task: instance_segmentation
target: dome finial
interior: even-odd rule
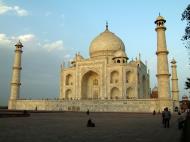
[[[108,30],[108,22],[106,20],[106,30]]]
[[[15,46],[20,48],[24,47],[23,46],[20,40],[16,43],[16,45]]]
[[[141,53],[139,51],[139,62],[141,59]]]
[[[159,16],[161,16],[160,13],[159,11]]]

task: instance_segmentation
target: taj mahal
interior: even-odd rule
[[[10,97],[8,103],[8,108],[15,110],[36,110],[69,111],[84,111],[88,110],[96,112],[146,112],[161,111],[167,106],[172,112],[176,107],[179,108],[179,94],[176,59],[168,60],[168,53],[165,34],[166,29],[165,24],[166,20],[160,14],[155,21],[156,26],[155,30],[157,34],[157,49],[155,48],[157,59],[157,87],[153,89],[156,90],[159,95],[155,98],[151,98],[151,92],[149,74],[146,63],[142,62],[140,57],[130,61],[125,51],[125,46],[122,40],[116,35],[110,31],[107,22],[106,25],[105,30],[92,40],[89,47],[89,58],[85,58],[78,52],[67,67],[63,64],[61,65],[60,74],[60,93],[58,99],[42,99],[34,100],[21,99],[19,96],[19,92],[21,83],[20,79],[21,69],[21,57],[23,44],[19,41],[16,45],[11,84]],[[171,63],[171,75],[169,72],[169,63]]]

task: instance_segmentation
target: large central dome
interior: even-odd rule
[[[113,33],[108,30],[108,26],[106,24],[106,30],[99,35],[91,42],[89,50],[90,50],[90,56],[92,57],[103,56],[110,55],[114,55],[114,51],[115,52],[119,50],[121,50],[125,52],[125,48],[124,44],[120,38]]]

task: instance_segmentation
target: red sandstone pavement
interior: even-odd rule
[[[90,116],[97,126],[94,128],[87,128],[86,124],[89,117],[84,113],[65,112],[63,113],[32,113],[30,117],[0,118],[0,142],[179,142],[181,131],[177,129],[177,115],[172,115],[171,124],[171,128],[163,128],[160,115],[153,116],[152,114],[122,113],[90,113]]]

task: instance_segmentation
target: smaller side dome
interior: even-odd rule
[[[188,96],[187,95],[183,95],[182,98],[182,100],[188,100]]]
[[[159,15],[156,20],[165,20],[165,18],[164,17]]]
[[[156,19],[155,24],[159,21],[163,21],[165,24],[166,21],[164,17],[159,15]]]
[[[111,59],[114,60],[114,63],[127,63],[128,58],[126,54],[123,50],[119,50],[114,53],[114,57]]]
[[[79,61],[84,59],[82,55],[79,54],[81,53],[77,54],[76,58],[75,56],[76,61]]]
[[[22,48],[23,46],[20,40],[17,42],[18,43],[14,45],[17,47]]]
[[[156,85],[152,90],[152,92],[157,92],[158,91],[158,87]]]
[[[126,59],[127,56],[125,52],[121,50],[119,50],[114,53],[114,57],[118,58],[119,57],[125,57]]]
[[[152,98],[158,98],[158,87],[156,85],[152,90],[152,92],[150,96]]]
[[[71,62],[73,64],[77,62],[78,61],[84,60],[83,56],[81,55],[79,54],[81,53],[77,53],[74,58]]]
[[[172,64],[176,64],[176,62],[174,58],[173,58],[171,62]]]

